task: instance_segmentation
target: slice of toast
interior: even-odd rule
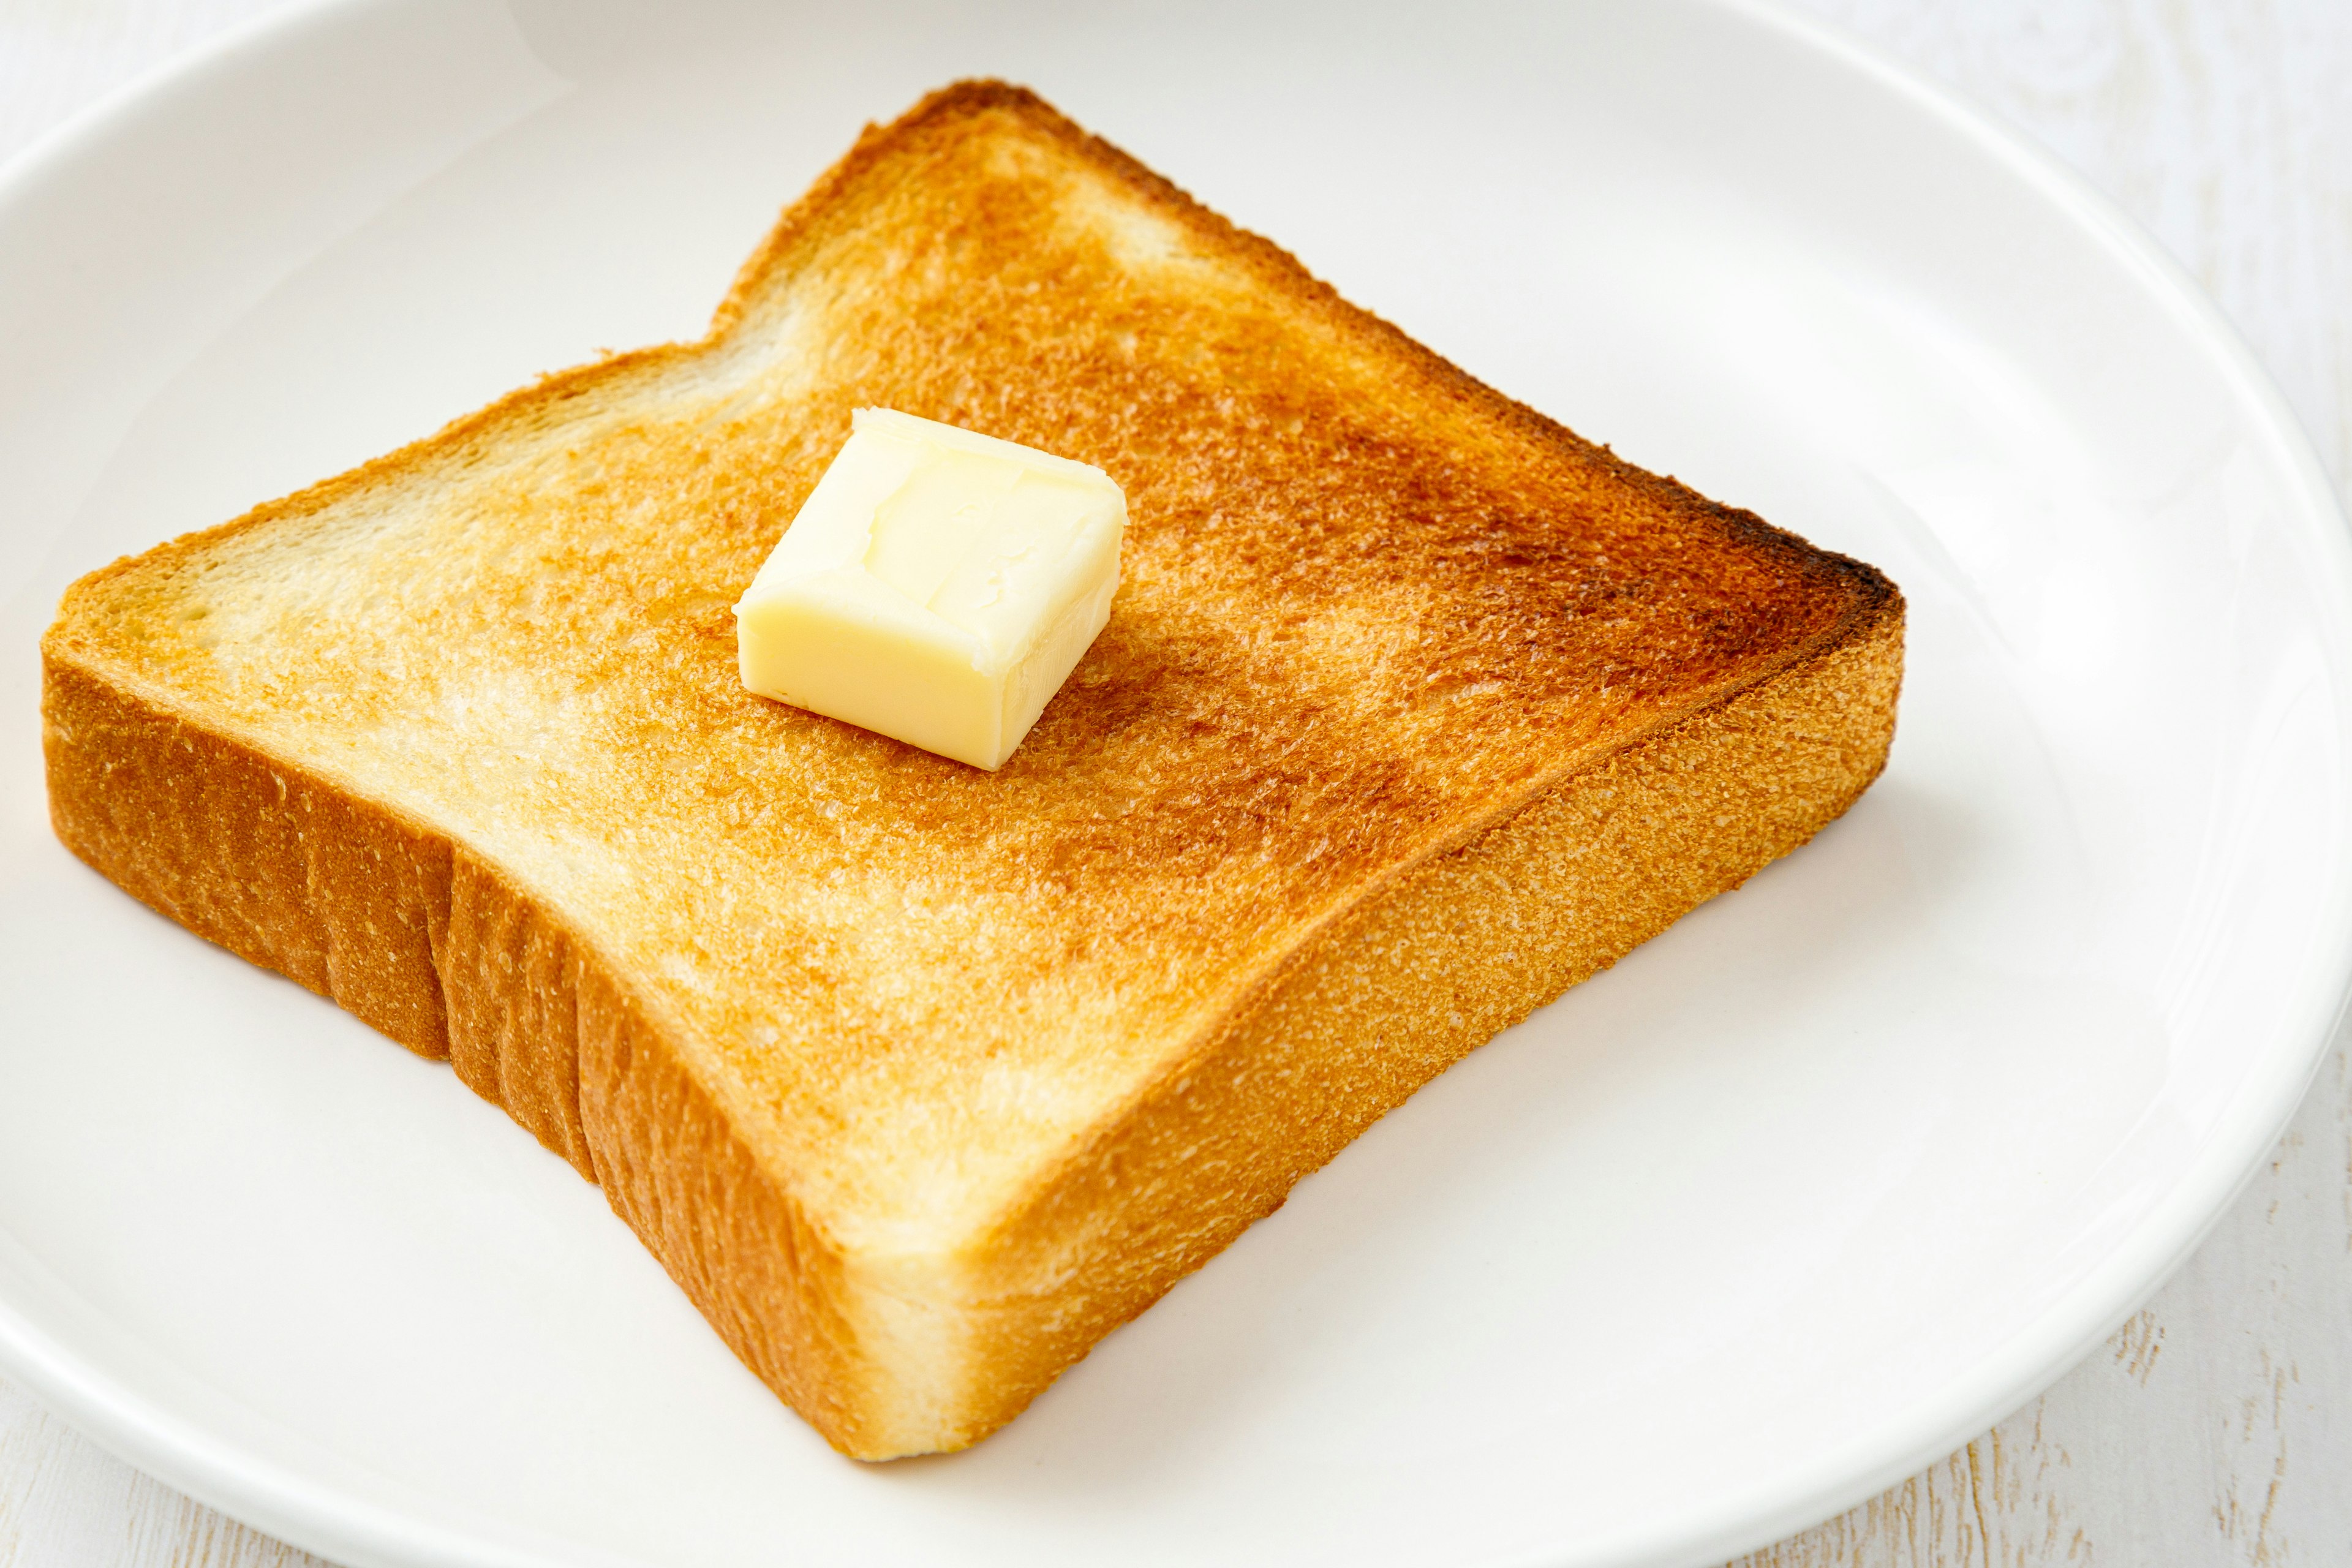
[[[46,745],[55,828],[74,852],[157,910],[318,991],[457,1073],[595,1182],[744,1361],[844,1452],[868,1459],[961,1447],[1003,1424],[1095,1342],[1280,1204],[1292,1184],[1462,1054],[1814,834],[1881,770],[1895,720],[1903,605],[1884,576],[1626,464],[1461,374],[1019,89],[968,82],[865,134],[751,258],[702,342],[641,351],[547,379],[378,462],[81,579],[44,642]],[[744,691],[729,610],[866,405],[958,424],[1103,467],[1130,499],[1124,580],[1108,626],[1020,750],[993,775]]]

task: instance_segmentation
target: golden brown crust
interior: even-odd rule
[[[1883,599],[1822,654],[1581,770],[1465,845],[1417,866],[1321,933],[1185,1058],[1171,1065],[1085,1149],[1076,1151],[992,1240],[996,1270],[986,1295],[1002,1303],[988,1355],[1000,1404],[980,1414],[982,1433],[1013,1416],[1068,1363],[1281,1204],[1291,1187],[1461,1057],[1811,837],[1855,801],[1884,767],[1902,673],[1902,606]],[[1074,1278],[1045,1307],[1030,1282]]]
[[[553,916],[476,856],[291,763],[188,723],[53,654],[45,658],[43,721],[53,826],[68,849],[151,908],[254,963],[289,975],[423,1056],[451,1058],[462,1079],[594,1182],[742,1360],[845,1452],[867,1447],[861,1385],[870,1373],[840,1314],[841,1262],[796,1205],[778,1189],[627,991]]]
[[[1629,466],[1463,374],[1016,88],[952,87],[857,142],[747,262],[702,344],[643,351],[551,377],[382,460],[77,583],[43,647],[53,816],[74,851],[156,908],[436,1056],[595,1181],[745,1361],[846,1453],[880,1458],[974,1441],[1444,1064],[1843,812],[1883,763],[1899,682],[1901,598],[1879,574]],[[1129,574],[1109,627],[1007,768],[986,775],[742,693],[724,614],[861,401],[958,421],[1103,464],[1129,489]]]

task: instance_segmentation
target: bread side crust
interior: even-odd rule
[[[1812,656],[1576,772],[1468,843],[1421,863],[1321,932],[1068,1160],[988,1239],[975,1272],[972,1404],[959,1447],[1006,1422],[1090,1347],[1281,1205],[1291,1188],[1454,1061],[1811,837],[1852,805],[1884,770],[1893,738],[1903,664],[1904,602],[1880,578],[1847,626]]]
[[[1830,647],[1582,770],[1465,846],[1417,866],[1323,931],[1050,1174],[1028,1202],[959,1261],[963,1300],[910,1303],[861,1277],[738,1134],[662,1024],[563,920],[459,844],[260,750],[184,720],[55,646],[44,647],[44,731],[53,824],[70,850],[160,913],[321,994],[421,1055],[448,1058],[463,1079],[593,1180],[743,1362],[842,1452],[869,1460],[967,1447],[1013,1417],[1074,1361],[1281,1203],[1290,1187],[1455,1059],[1806,839],[1849,806],[1885,766],[1902,668],[1902,603],[1884,581]],[[949,1364],[904,1365],[898,1325],[912,1315],[959,1323]]]
[[[841,1254],[740,1137],[663,1026],[576,931],[482,858],[394,810],[171,711],[168,706],[73,659],[51,640],[44,646],[43,729],[52,826],[70,851],[152,909],[253,963],[288,975],[423,1057],[449,1059],[461,1079],[592,1180],[738,1356],[842,1452],[870,1455],[894,1439],[875,1431],[875,1415],[896,1398],[845,1313],[857,1298]]]

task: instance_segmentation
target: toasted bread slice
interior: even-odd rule
[[[751,258],[703,342],[624,355],[546,380],[367,467],[80,580],[44,642],[46,740],[55,828],[75,853],[151,906],[435,1057],[593,1179],[746,1363],[843,1451],[867,1459],[961,1447],[1003,1424],[1097,1341],[1280,1204],[1292,1184],[1462,1054],[1808,837],[1853,802],[1884,764],[1900,676],[1902,601],[1882,575],[1624,463],[1458,372],[1019,89],[968,82],[865,134]],[[728,611],[867,404],[954,423],[1101,466],[1130,498],[1125,581],[1107,628],[1017,753],[993,775],[744,691]]]

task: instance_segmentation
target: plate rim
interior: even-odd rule
[[[2297,975],[2290,1024],[2279,1029],[2170,1191],[2097,1266],[1996,1351],[1925,1399],[1818,1458],[1807,1469],[1582,1544],[1575,1560],[1590,1566],[1723,1562],[1834,1517],[1957,1450],[2064,1375],[2156,1292],[2227,1215],[2287,1126],[2352,1012],[2352,867],[2333,867],[2315,951],[2343,955]],[[2333,671],[2352,672],[2352,523],[2303,423],[2241,332],[2180,263],[2116,203],[2021,129],[1826,18],[1796,10],[1794,0],[1685,0],[1729,22],[1772,34],[1874,84],[1989,158],[2134,279],[2241,409],[2284,487],[2277,526],[2314,545],[2336,616],[2321,623]],[[571,1562],[431,1522],[309,1479],[143,1399],[41,1333],[0,1298],[0,1370],[104,1450],[201,1502],[300,1548],[363,1568],[446,1562],[519,1568]],[[313,30],[334,30],[360,13],[401,11],[415,0],[294,0],[278,10],[243,21],[106,91],[0,164],[0,226],[28,190],[66,173],[89,148],[173,110],[222,71]],[[1564,1559],[1557,1546],[1496,1560],[1496,1568],[1553,1568]],[[2352,689],[2339,682],[2332,693],[2339,733],[2352,739]]]
[[[1907,1445],[1864,1434],[1822,1460],[1817,1484],[1769,1506],[1756,1492],[1729,1500],[1667,1556],[1628,1537],[1622,1550],[1595,1553],[1595,1563],[1729,1560],[1836,1517],[1963,1447],[2069,1373],[2163,1287],[2229,1214],[2284,1133],[2352,1014],[2352,876],[2340,862],[2331,870],[2330,919],[2315,951],[2337,952],[2332,984],[2317,963],[2302,979],[2297,1027],[2283,1028],[2265,1054],[2267,1069],[2242,1084],[2185,1175],[2105,1259],[1995,1353],[1890,1428],[1913,1430]],[[2254,426],[2293,488],[2278,525],[2305,531],[2330,571],[2336,609],[2330,654],[2340,667],[2352,598],[2352,517],[2302,422],[2235,322],[2148,230],[2084,175],[1993,111],[1822,17],[1797,11],[1791,0],[1696,0],[1717,11],[1768,27],[1880,85],[1982,151],[2129,271],[2183,332],[2184,345],[2204,352],[2233,396],[2260,416]],[[2352,693],[2334,692],[2339,729],[2352,735]],[[1554,1568],[1553,1560],[1530,1552],[1509,1568]]]

